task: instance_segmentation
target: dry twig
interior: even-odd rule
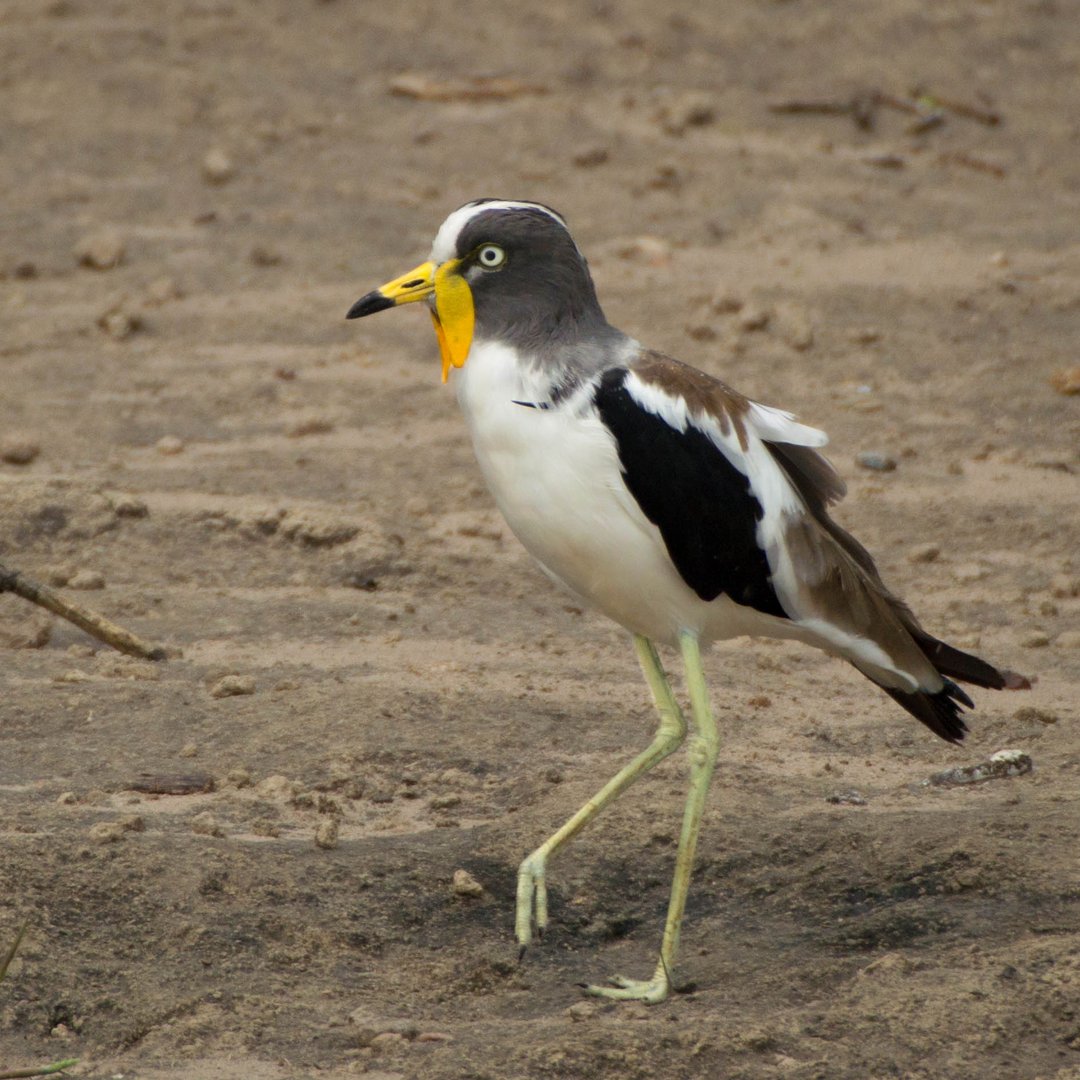
[[[163,660],[166,656],[165,649],[161,646],[150,645],[128,631],[95,612],[67,600],[51,589],[27,577],[0,564],[0,593],[10,592],[46,609],[76,625],[95,638],[126,654],[149,660]]]

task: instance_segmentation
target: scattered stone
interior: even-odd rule
[[[56,801],[58,805],[72,805],[77,803],[78,799],[75,793],[70,791],[60,793]]]
[[[1059,574],[1053,578],[1050,585],[1050,591],[1053,598],[1062,599],[1071,598],[1080,596],[1080,577],[1075,577],[1065,574]]]
[[[109,270],[120,264],[125,254],[125,245],[122,237],[115,229],[104,228],[82,237],[74,246],[73,252],[78,264],[99,270]]]
[[[309,417],[300,420],[288,427],[285,432],[287,437],[295,439],[313,435],[330,433],[335,429],[332,421],[319,417]]]
[[[662,267],[667,265],[671,258],[671,247],[669,243],[661,238],[649,235],[642,235],[623,242],[615,251],[618,258],[629,261],[639,261],[654,267]]]
[[[867,799],[856,790],[847,790],[849,791],[835,792],[827,796],[825,801],[834,805],[842,805],[863,806],[867,805]]]
[[[246,788],[251,787],[253,783],[253,779],[249,770],[243,767],[238,767],[229,771],[226,777],[227,782],[238,788]]]
[[[280,265],[285,259],[280,251],[274,248],[261,245],[256,245],[250,251],[249,258],[253,265],[260,267],[271,267]]]
[[[189,759],[197,757],[199,753],[199,747],[193,742],[188,742],[183,746],[179,752],[180,757]]]
[[[0,460],[7,464],[20,465],[27,465],[33,462],[40,454],[41,448],[37,442],[26,436],[16,435],[7,435],[0,439]]]
[[[416,1042],[426,1042],[430,1043],[441,1042],[448,1042],[453,1041],[453,1036],[447,1032],[430,1031],[417,1033]]]
[[[213,148],[204,155],[201,167],[203,178],[209,183],[215,185],[221,185],[226,183],[235,176],[235,167],[231,159],[225,151],[220,148]]]
[[[1030,756],[1023,751],[1012,749],[997,751],[986,761],[972,765],[956,767],[933,775],[920,783],[919,787],[940,786],[949,787],[980,783],[996,779],[1012,778],[1029,773],[1033,770],[1033,762]]]
[[[737,322],[739,329],[745,332],[751,332],[762,331],[768,326],[773,314],[768,308],[756,305],[746,305],[741,309]]]
[[[919,564],[926,564],[934,562],[939,558],[941,551],[940,545],[932,542],[917,545],[910,549],[907,555],[908,562]]]
[[[293,781],[282,775],[276,774],[266,778],[257,784],[255,788],[256,793],[263,798],[287,801],[291,801],[304,790],[303,784],[298,781]]]
[[[665,132],[672,135],[683,135],[689,128],[705,126],[714,122],[716,114],[716,106],[712,97],[699,91],[675,92],[666,97],[657,111],[656,118]]]
[[[599,1012],[598,1006],[594,1003],[583,1001],[579,1001],[568,1007],[565,1011],[567,1016],[574,1022],[579,1023],[588,1021],[594,1018]]]
[[[692,340],[702,342],[709,342],[717,340],[718,334],[714,327],[706,323],[696,324],[686,327],[686,333]]]
[[[106,582],[103,574],[97,571],[87,569],[83,569],[76,572],[67,583],[68,587],[74,590],[91,591],[104,589]]]
[[[358,526],[330,515],[322,514],[316,511],[298,510],[290,511],[282,521],[280,527],[280,535],[308,547],[330,547],[352,540],[360,531]]]
[[[144,832],[146,828],[145,821],[141,815],[135,814],[128,814],[118,819],[117,823],[124,832]]]
[[[120,842],[124,837],[126,830],[119,822],[111,821],[102,821],[94,824],[89,830],[89,838],[93,843],[102,845]]]
[[[811,348],[814,342],[814,329],[809,314],[800,307],[785,305],[777,310],[776,329],[779,336],[788,346],[797,351],[805,351]]]
[[[399,1032],[385,1031],[374,1036],[368,1045],[376,1052],[380,1052],[394,1049],[405,1042],[405,1036]]]
[[[209,811],[204,811],[194,816],[191,820],[191,829],[194,834],[216,837],[223,837],[225,833],[223,828],[214,814]]]
[[[606,163],[610,156],[608,149],[602,146],[594,146],[581,149],[573,154],[572,161],[575,166],[582,168],[592,168]]]
[[[256,684],[254,676],[231,674],[219,678],[211,687],[209,692],[211,697],[218,699],[234,696],[242,696],[251,695],[256,692]]]
[[[1054,641],[1055,647],[1074,649],[1080,648],[1080,630],[1067,630],[1058,635]]]
[[[429,801],[429,805],[432,810],[443,810],[453,808],[461,803],[461,796],[452,792],[451,794],[436,796]]]
[[[481,896],[484,891],[483,887],[466,869],[458,869],[454,871],[451,889],[454,896],[466,898],[475,898]]]
[[[1006,252],[1002,251],[998,251],[990,256],[989,262],[994,266],[1000,268],[1004,268],[1010,266],[1010,259]]]
[[[1049,378],[1050,384],[1055,391],[1063,395],[1075,395],[1080,394],[1080,366],[1057,370]]]
[[[138,331],[144,328],[144,320],[141,314],[130,306],[126,297],[120,297],[111,304],[98,318],[97,325],[109,336],[115,340],[120,341],[126,340]]]
[[[953,576],[958,583],[965,584],[970,584],[987,578],[991,572],[989,568],[982,564],[976,563],[966,563],[956,566],[953,570]]]
[[[143,295],[143,302],[146,306],[157,307],[171,301],[183,298],[184,292],[175,279],[168,277],[161,277],[148,285]]]
[[[144,501],[134,496],[121,496],[113,499],[113,512],[117,517],[139,519],[149,516],[149,509]]]
[[[710,302],[710,306],[715,313],[723,315],[730,315],[738,313],[744,306],[745,301],[726,286],[721,286],[713,296]]]
[[[13,268],[12,275],[15,280],[32,280],[38,277],[38,268],[32,261],[23,261],[16,264]]]
[[[326,818],[319,823],[314,835],[314,843],[319,849],[329,850],[337,848],[339,840],[339,818],[330,816]]]
[[[507,100],[526,95],[546,94],[549,88],[542,84],[528,83],[509,76],[493,75],[468,75],[459,77],[439,78],[416,72],[406,72],[393,77],[388,84],[389,94],[425,101],[452,102],[473,102],[497,100]]]
[[[1059,719],[1058,715],[1051,711],[1031,706],[1022,706],[1013,713],[1013,719],[1022,723],[1040,723],[1044,725],[1051,725],[1057,723]]]
[[[79,669],[71,669],[53,677],[53,682],[64,684],[78,684],[92,681],[92,677],[86,672]]]
[[[856,455],[856,464],[860,467],[868,470],[880,472],[893,472],[897,467],[897,460],[889,455],[872,451],[864,451]]]
[[[160,438],[155,445],[158,452],[164,455],[170,456],[180,454],[185,448],[185,442],[180,438],[173,435],[167,435]]]
[[[1032,630],[1023,635],[1020,640],[1021,646],[1025,648],[1041,648],[1050,645],[1050,638],[1048,634],[1041,630]]]
[[[20,615],[13,615],[12,619],[0,621],[0,648],[17,649],[39,649],[47,645],[51,638],[54,621],[50,615],[42,611],[25,611]]]

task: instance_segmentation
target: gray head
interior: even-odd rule
[[[585,372],[598,367],[611,356],[605,345],[628,339],[605,321],[586,262],[570,235],[563,218],[548,207],[531,202],[482,199],[468,203],[451,214],[437,232],[429,261],[361,298],[347,313],[351,319],[403,304],[427,299],[434,317],[442,351],[444,382],[451,367],[464,365],[473,340],[496,340],[533,357],[552,370]]]
[[[496,339],[526,352],[555,345],[577,344],[612,332],[600,307],[586,261],[559,214],[542,204],[483,199],[468,204],[451,214],[439,231],[432,249],[432,260],[440,264],[451,258],[460,261],[459,272],[471,287],[475,313],[475,337],[479,340]]]

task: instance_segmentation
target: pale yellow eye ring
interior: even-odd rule
[[[500,247],[493,244],[485,244],[477,250],[477,262],[483,269],[492,270],[500,268],[506,262],[506,252]]]

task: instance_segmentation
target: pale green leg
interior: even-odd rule
[[[677,854],[673,882],[658,964],[650,980],[635,980],[616,975],[611,981],[612,986],[588,986],[587,992],[594,995],[622,999],[634,999],[654,1003],[664,1000],[671,990],[671,982],[705,800],[718,755],[718,731],[708,700],[698,641],[694,635],[682,634],[679,640],[685,668],[694,729],[689,748],[691,778]]]
[[[542,934],[548,920],[545,874],[548,857],[570,839],[638,778],[669,755],[683,743],[687,729],[686,722],[670,688],[653,644],[643,636],[635,635],[634,640],[639,660],[660,716],[660,725],[651,744],[608,782],[559,829],[523,861],[519,869],[516,914],[516,937],[523,950],[532,940],[534,920],[537,932]]]

